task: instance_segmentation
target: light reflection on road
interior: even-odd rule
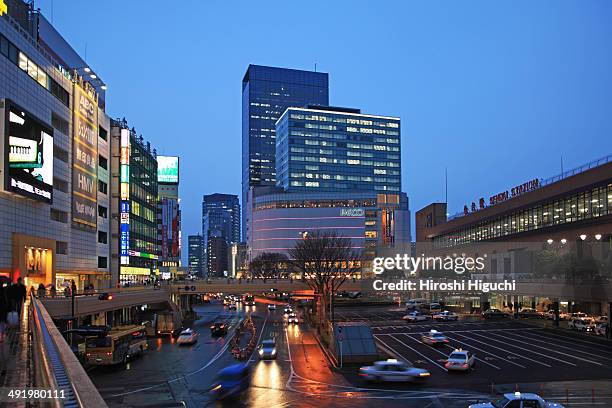
[[[255,364],[252,373],[252,387],[250,390],[251,396],[250,400],[258,403],[257,406],[276,406],[280,404],[284,401],[283,395],[283,389],[285,385],[282,379],[281,372],[281,368],[275,360],[270,361],[261,361]],[[260,399],[265,398],[265,401]]]

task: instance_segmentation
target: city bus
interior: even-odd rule
[[[94,365],[112,365],[120,363],[126,363],[128,359],[142,353],[149,347],[146,338],[146,328],[142,325],[115,326],[110,330],[100,335],[86,338],[86,359],[89,364]]]

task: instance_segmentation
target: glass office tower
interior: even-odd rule
[[[249,188],[258,186],[275,185],[276,180],[275,163],[275,122],[288,107],[293,106],[302,107],[310,104],[315,105],[328,105],[329,101],[328,90],[328,74],[324,73],[253,65],[249,65],[242,82],[242,201],[244,226],[242,236],[246,236],[247,197]]]
[[[374,191],[378,193],[399,193],[401,189],[400,128],[400,118],[394,117],[363,114],[358,109],[310,106],[306,108],[288,108],[277,122],[276,127],[277,136],[276,143],[277,158],[276,163],[277,185],[287,191],[303,191],[307,190],[326,191]]]

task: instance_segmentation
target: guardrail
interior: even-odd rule
[[[45,399],[52,407],[95,407],[106,408],[106,404],[89,378],[81,364],[53,322],[51,318],[39,300],[31,295],[30,300],[30,327],[32,334],[32,357],[34,361],[34,387],[57,391],[57,398]]]

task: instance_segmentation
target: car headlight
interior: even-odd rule
[[[430,373],[428,372],[423,372],[418,375],[421,377],[426,377],[430,376]]]
[[[212,391],[216,391],[222,388],[222,386],[223,385],[219,384],[217,385],[210,390]]]
[[[271,355],[274,355],[272,356],[276,355],[276,349],[273,349],[271,353]]]
[[[264,352],[263,349],[259,349],[258,353],[259,353],[260,356],[263,356]]]

